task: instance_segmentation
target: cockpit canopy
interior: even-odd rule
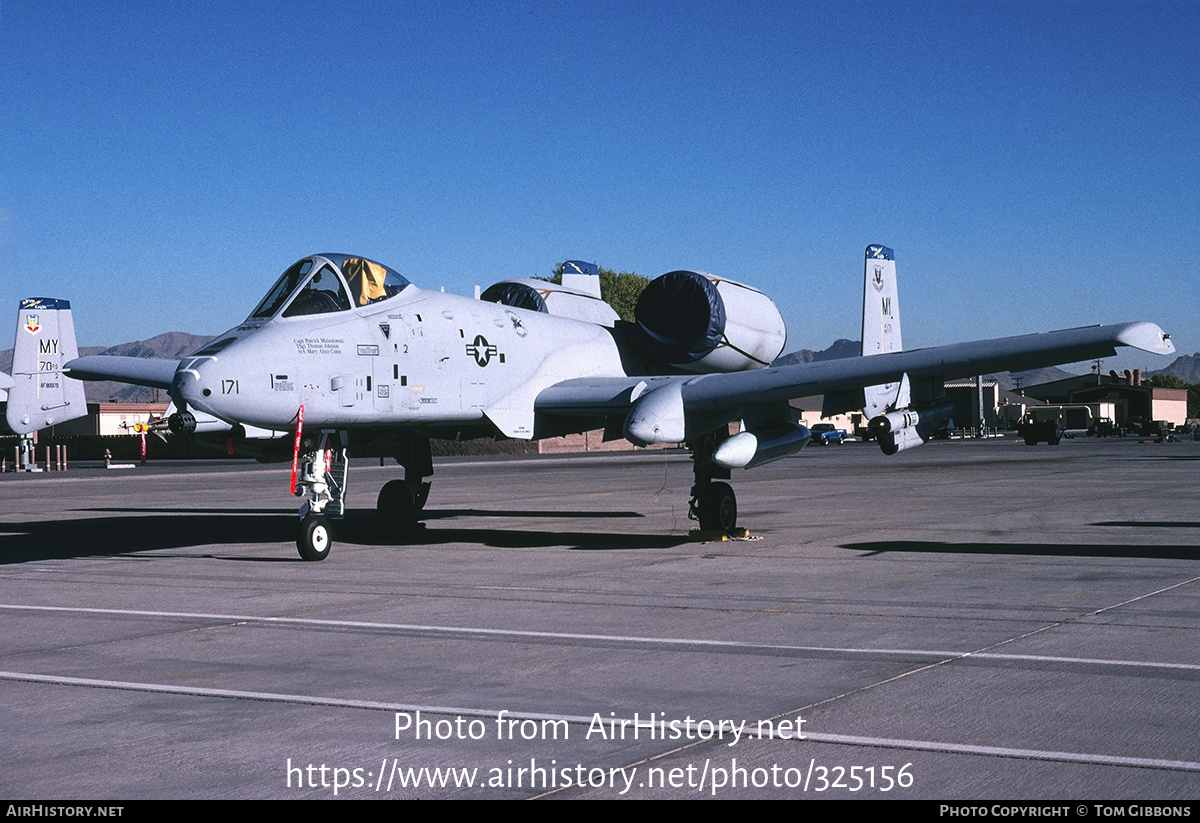
[[[392,269],[362,257],[337,254],[322,254],[300,260],[285,271],[251,314],[249,319],[265,319],[275,316],[283,306],[282,317],[293,317],[347,311],[354,307],[361,307],[395,296],[410,284],[406,279]]]

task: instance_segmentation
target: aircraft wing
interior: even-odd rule
[[[665,439],[649,442],[674,442],[686,418],[686,436],[692,436],[699,425],[694,426],[690,418],[702,418],[704,427],[724,415],[729,420],[742,409],[808,396],[850,391],[888,383],[898,383],[904,377],[943,380],[1001,371],[1018,371],[1115,355],[1119,346],[1129,346],[1164,356],[1175,352],[1169,336],[1153,323],[1141,322],[1116,325],[1087,327],[881,354],[729,373],[664,377],[584,378],[562,381],[540,392],[536,402],[536,411],[552,414],[614,414],[645,404],[650,416],[661,415],[676,419],[661,427]],[[649,396],[662,393],[663,399],[655,404]]]
[[[1019,371],[1116,355],[1117,346],[1130,346],[1164,356],[1175,351],[1169,338],[1155,323],[1143,322],[1107,326],[1094,326],[906,351],[720,375],[708,375],[690,383],[684,395],[690,405],[741,405],[747,402],[768,402],[899,381],[907,373],[911,378],[930,377],[944,380],[1002,371]]]
[[[75,358],[67,363],[65,369],[69,376],[78,380],[110,380],[163,389],[170,389],[179,360],[173,359],[94,355]]]

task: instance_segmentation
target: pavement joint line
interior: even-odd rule
[[[131,682],[1,671],[0,678],[18,681],[166,694],[289,703],[344,708],[402,712],[423,711],[431,714],[494,718],[501,714],[496,710],[430,706],[279,693]],[[990,746],[838,734],[805,732],[802,740],[828,744],[1001,757],[1194,772],[1200,772],[1200,762]],[[505,711],[503,717],[514,720],[540,720],[590,726],[596,717]],[[759,739],[774,738],[774,734],[759,734],[757,728],[742,735]],[[799,738],[790,735],[786,740],[799,742]],[[601,719],[606,725],[615,718]]]
[[[883,655],[907,658],[930,658],[943,663],[977,659],[1022,661],[1188,671],[1200,671],[1200,664],[1020,654],[1007,654],[983,651],[974,652],[907,649],[851,648],[752,643],[690,638],[670,638],[445,626],[227,614],[48,606],[13,604],[0,604],[0,609],[65,613],[213,620],[228,623],[381,630],[430,634],[549,639],[627,643],[635,645],[670,645],[718,650],[725,649],[771,652],[783,652],[852,655]],[[1026,637],[1080,618],[1057,622],[1021,637]],[[1089,616],[1111,608],[1111,606],[1083,616]],[[1018,638],[1013,638],[996,645],[1004,645]]]
[[[805,732],[805,737],[814,741],[849,745],[953,753],[958,753],[1024,759],[1056,761],[1102,765],[1111,765],[1184,771],[1200,772],[1200,762],[1053,751],[899,739],[864,737]]]
[[[459,715],[471,717],[496,717],[499,711],[460,707],[431,706],[342,698],[230,689],[123,681],[17,672],[0,671],[0,679],[17,681],[178,695],[277,702],[379,711],[420,711],[441,715]],[[592,717],[509,711],[504,716],[516,719],[547,720],[564,720],[570,723],[591,723]]]

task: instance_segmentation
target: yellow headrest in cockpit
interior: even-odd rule
[[[384,287],[386,275],[386,269],[382,266],[361,258],[347,258],[342,265],[343,271],[359,306],[364,306],[373,301],[384,298],[386,294]]]

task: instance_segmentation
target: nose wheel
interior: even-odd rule
[[[348,472],[348,456],[344,437],[336,437],[334,432],[322,432],[318,443],[306,443],[303,452],[298,432],[296,450],[296,472],[293,477],[293,494],[306,499],[300,510],[301,521],[296,548],[304,561],[321,561],[327,557],[332,547],[331,519],[339,519],[344,515],[346,487]]]
[[[332,545],[332,540],[329,522],[325,515],[313,514],[308,514],[302,521],[297,543],[299,554],[305,561],[319,561],[325,559],[328,555]]]

